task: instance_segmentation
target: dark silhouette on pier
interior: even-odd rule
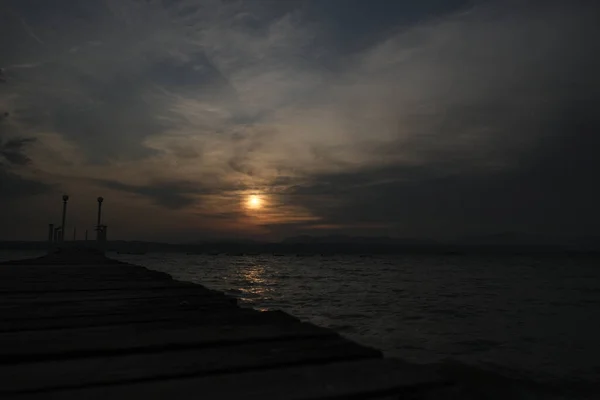
[[[107,236],[107,225],[102,224],[102,204],[105,198],[101,197],[97,197],[98,207],[96,224],[94,228],[96,232],[96,239],[95,243],[88,243],[88,229],[85,230],[85,241],[81,243],[77,241],[77,228],[73,226],[73,239],[71,243],[65,243],[65,236],[67,216],[67,204],[69,200],[69,196],[65,194],[62,197],[63,202],[61,223],[60,227],[55,228],[51,222],[48,226],[47,248],[51,251],[59,247],[81,247],[86,248],[93,247],[97,249],[104,250],[106,249]]]

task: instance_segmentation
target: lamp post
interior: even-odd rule
[[[69,199],[69,196],[65,194],[62,198],[63,200],[63,209],[62,216],[61,235],[61,241],[64,241],[64,237],[65,227],[66,217],[67,203]]]
[[[96,229],[97,233],[96,238],[98,240],[100,240],[101,234],[100,229],[101,231],[101,218],[102,204],[104,200],[103,197],[98,197],[97,199],[98,205],[97,224]]]
[[[48,233],[48,240],[49,244],[52,244],[54,241],[54,224],[49,224]]]

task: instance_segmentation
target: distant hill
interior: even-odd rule
[[[496,233],[481,235],[466,236],[459,240],[459,243],[472,245],[481,244],[508,245],[548,245],[559,244],[561,241],[556,238],[550,236],[544,235],[527,234],[514,232],[502,232],[500,233]]]
[[[357,244],[392,245],[434,245],[436,242],[418,239],[396,238],[392,238],[385,236],[357,236],[335,235],[319,236],[301,235],[284,239],[281,243],[290,244]]]
[[[600,236],[556,236],[541,234],[532,234],[513,232],[502,232],[483,235],[479,235],[467,236],[453,242],[453,244],[463,246],[482,246],[513,247],[533,247],[537,248],[544,247],[550,247],[577,250],[600,250]]]
[[[385,236],[357,236],[335,235],[319,236],[303,235],[291,237],[278,242],[264,242],[241,239],[216,239],[182,244],[136,241],[108,241],[107,246],[108,251],[141,253],[160,252],[216,253],[237,254],[277,253],[290,254],[450,254],[485,253],[504,254],[545,253],[600,252],[600,237],[593,236],[585,237],[574,237],[561,240],[540,235],[529,235],[509,232],[464,237],[454,241],[442,242],[409,238],[392,238]],[[23,250],[46,250],[48,244],[44,241],[0,241],[0,249]],[[82,246],[92,243],[80,242]]]

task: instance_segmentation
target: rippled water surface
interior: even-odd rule
[[[121,259],[169,273],[178,279],[195,282],[227,292],[248,305],[260,309],[282,309],[304,320],[335,329],[349,338],[384,350],[387,354],[420,363],[431,363],[449,359],[515,374],[524,372],[543,380],[578,380],[595,381],[600,375],[600,271],[597,258],[435,256],[373,257],[340,256],[336,257],[175,255],[114,255]]]
[[[334,257],[188,255],[172,254],[123,255],[112,254],[108,256],[169,273],[177,279],[196,282],[238,297],[243,304],[262,310],[281,309],[307,321],[334,329],[355,341],[381,349],[388,355],[419,363],[432,364],[446,363],[477,371],[492,371],[502,376],[529,382],[543,382],[576,390],[583,387],[588,395],[591,390],[600,397],[597,385],[600,375],[600,271],[598,258],[570,257],[413,256],[379,257],[338,256]],[[550,398],[547,392],[543,395],[521,398]]]

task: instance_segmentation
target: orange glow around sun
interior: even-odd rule
[[[262,200],[260,196],[256,195],[250,195],[247,200],[247,204],[248,208],[253,209],[260,209],[262,206]]]

